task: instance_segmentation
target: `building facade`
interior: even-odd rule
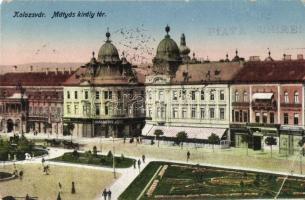
[[[2,132],[14,132],[21,133],[34,132],[52,134],[62,134],[63,99],[63,90],[62,83],[72,74],[69,72],[51,72],[47,71],[45,72],[34,72],[12,73],[8,73],[1,75],[0,80],[0,128]]]
[[[232,111],[231,112],[232,118],[231,127],[232,139],[233,145],[238,147],[246,145],[242,138],[246,134],[251,134],[250,147],[256,150],[265,149],[265,138],[269,136],[273,136],[277,138],[277,147],[282,151],[286,151],[291,154],[299,149],[298,141],[303,137],[304,123],[304,88],[305,62],[302,60],[293,60],[273,61],[273,59],[257,62],[247,62],[244,67],[234,78],[234,83],[231,87]]]
[[[140,135],[144,122],[145,115],[144,100],[145,93],[143,83],[140,82],[131,64],[126,59],[124,55],[120,58],[117,50],[110,40],[110,33],[106,32],[106,41],[99,50],[97,59],[93,56],[90,62],[83,66],[65,82],[64,93],[64,120],[65,124],[74,123],[73,135],[83,137],[119,137]]]

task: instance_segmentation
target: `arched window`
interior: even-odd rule
[[[243,93],[243,101],[246,102],[248,101],[248,95],[246,91]]]
[[[235,102],[238,102],[239,100],[239,94],[237,90],[235,93]]]
[[[289,103],[289,98],[287,90],[285,93],[284,91],[284,101],[285,103]]]
[[[299,103],[299,94],[296,90],[294,93],[294,101],[295,103]]]

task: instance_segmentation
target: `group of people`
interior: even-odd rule
[[[103,194],[102,194],[104,198],[104,200],[106,200],[107,198],[108,195],[108,199],[109,200],[111,199],[111,192],[110,188],[108,191],[105,189],[104,189]]]
[[[134,160],[133,163],[134,169],[136,169],[136,163],[138,165],[138,169],[140,170],[141,164],[141,159],[137,159],[139,160]],[[145,163],[145,159],[146,159],[145,155],[142,155],[142,162]]]

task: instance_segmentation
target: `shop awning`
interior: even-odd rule
[[[273,97],[273,93],[254,93],[252,97],[254,100],[258,100],[256,99],[260,100],[264,100],[271,99]]]
[[[187,134],[189,139],[208,139],[208,137],[213,133],[220,137],[221,139],[227,129],[223,128],[213,128],[185,127],[180,127],[174,126],[176,127],[164,126],[150,125],[148,124],[143,128],[142,133],[143,136],[155,136],[154,134],[155,130],[161,129],[164,133],[163,137],[176,137],[177,133],[183,131],[185,131]]]

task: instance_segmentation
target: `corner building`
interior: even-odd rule
[[[143,126],[145,114],[144,103],[144,86],[139,80],[131,64],[126,59],[124,55],[120,58],[117,48],[113,45],[110,39],[110,33],[106,32],[106,40],[99,50],[97,60],[95,57],[94,52],[91,61],[85,65],[80,67],[64,84],[64,123],[74,123],[73,135],[81,137],[111,137],[136,136],[140,134]]]

